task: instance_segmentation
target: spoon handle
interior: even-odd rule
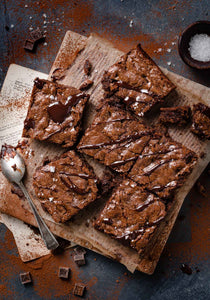
[[[49,229],[42,218],[39,214],[31,198],[24,185],[21,180],[21,183],[20,181],[19,186],[22,190],[25,196],[28,201],[32,211],[36,219],[41,235],[47,248],[47,249],[52,250],[56,249],[59,245],[57,241],[54,236]]]

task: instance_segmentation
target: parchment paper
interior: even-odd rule
[[[21,137],[23,120],[24,120],[27,108],[31,90],[33,86],[33,81],[35,77],[47,78],[48,75],[37,71],[35,71],[12,63],[9,68],[3,85],[1,90],[0,99],[0,148],[4,142],[15,146]],[[39,234],[35,234],[33,230],[26,224],[20,220],[6,214],[0,213],[0,222],[5,224],[12,233],[14,237],[21,259],[26,262],[51,253],[45,246]]]
[[[45,156],[53,157],[63,150],[55,146],[32,141],[30,145],[31,152],[26,148],[23,153],[26,160],[28,173],[25,182],[33,197],[37,207],[51,229],[55,234],[119,261],[123,264],[132,272],[137,269],[148,274],[152,274],[156,266],[161,253],[169,235],[184,199],[187,194],[209,161],[208,143],[198,141],[200,140],[189,132],[189,128],[185,128],[183,133],[179,130],[171,129],[170,132],[174,139],[181,142],[193,150],[199,155],[203,152],[207,153],[202,159],[200,158],[193,172],[185,184],[176,195],[176,199],[173,206],[159,229],[160,233],[157,238],[153,241],[153,247],[144,252],[140,258],[136,251],[122,245],[104,234],[97,231],[93,228],[91,224],[94,217],[104,204],[106,198],[96,202],[76,216],[74,221],[64,224],[56,224],[49,215],[44,212],[34,194],[32,186],[32,175],[36,166],[40,165]],[[100,82],[101,76],[106,69],[117,60],[122,53],[113,47],[109,43],[94,35],[90,36],[88,39],[72,32],[67,32],[57,57],[50,74],[57,68],[62,68],[62,72],[65,72],[65,76],[60,82],[79,87],[83,79],[83,71],[84,61],[88,58],[93,65],[93,71],[91,77],[94,81],[94,85],[90,91],[91,96],[89,108],[86,114],[86,119],[85,126],[90,123],[94,114],[94,108],[102,96],[102,91]],[[209,89],[175,74],[164,70],[178,88],[167,100],[169,104],[174,105],[187,103],[191,105],[200,101],[207,103],[209,93]],[[30,212],[27,204],[24,200],[21,205],[17,196],[10,193],[9,185],[1,175],[0,179],[3,188],[0,191],[0,210],[23,220],[35,226],[34,219]],[[92,165],[99,176],[103,176],[103,169],[92,161]],[[17,207],[16,212],[12,208],[12,199]],[[77,41],[79,41],[79,52],[77,46]],[[11,199],[11,201],[7,201],[4,199]],[[87,227],[87,220],[89,224]]]

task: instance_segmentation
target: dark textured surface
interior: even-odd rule
[[[2,0],[0,4],[0,30],[1,34],[0,47],[0,83],[2,84],[10,63],[18,64],[48,73],[50,69],[65,33],[69,29],[86,35],[94,31],[109,39],[122,50],[128,50],[139,42],[157,63],[188,78],[209,86],[210,82],[209,72],[198,72],[186,66],[178,55],[177,46],[177,39],[180,32],[191,23],[198,20],[209,20],[209,1],[190,0],[186,1],[131,1],[127,0],[69,1],[60,0],[48,1],[36,1]],[[210,294],[210,268],[209,255],[210,251],[209,238],[209,201],[198,193],[195,187],[188,196],[158,265],[154,275],[150,276],[137,272],[132,275],[120,264],[89,251],[87,255],[87,265],[75,269],[73,260],[66,260],[72,264],[72,277],[68,283],[69,287],[58,290],[57,273],[58,268],[61,264],[57,262],[58,258],[45,262],[40,270],[30,269],[31,264],[24,264],[20,262],[14,241],[5,226],[0,225],[0,299],[78,299],[71,294],[75,281],[83,282],[88,286],[85,299],[133,299],[156,299],[208,299]],[[45,45],[42,41],[38,46],[35,53],[26,52],[23,48],[25,38],[29,37],[29,29],[32,25],[33,29],[39,26],[42,30],[47,30]],[[28,271],[32,272],[33,284],[26,287],[22,286],[19,279],[19,273]],[[193,271],[192,275],[183,274],[179,268],[181,263],[186,263],[190,265]],[[206,173],[201,182],[206,186],[209,180]],[[47,267],[52,271],[51,275],[47,272],[44,277]],[[131,20],[133,20],[133,26],[129,26]],[[201,271],[196,273],[196,267]],[[44,21],[50,22],[44,25]],[[129,275],[124,275],[125,271]],[[47,15],[46,19],[43,14]]]

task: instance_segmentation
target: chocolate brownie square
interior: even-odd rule
[[[139,116],[143,116],[146,112],[150,111],[153,106],[159,102],[163,102],[163,100],[175,87],[173,83],[166,77],[160,69],[144,50],[141,47],[139,43],[137,46],[119,59],[120,60],[108,69],[104,74],[102,81],[103,88],[105,92],[106,97],[114,96],[126,105],[126,107]]]
[[[73,87],[70,87],[58,84],[56,82],[52,82],[36,78],[35,80],[27,115],[24,124],[23,137],[28,137],[42,141],[54,142],[63,146],[64,147],[70,147],[74,145],[76,141],[81,128],[81,121],[86,103],[89,97],[90,96]]]
[[[193,121],[191,129],[192,132],[202,139],[210,139],[210,107],[202,103],[200,103],[193,105],[192,120]]]
[[[68,151],[59,158],[52,161],[43,166],[39,167],[35,172],[33,178],[33,184],[36,195],[43,206],[56,222],[65,222],[92,202],[96,200],[98,188],[97,187],[97,179],[91,167],[77,154],[73,151]]]
[[[162,136],[162,137],[157,135],[152,138],[144,149],[128,175],[130,179],[134,180],[136,182],[141,186],[163,199],[171,200],[176,189],[184,184],[185,181],[192,170],[197,161],[197,157],[195,153],[182,145],[174,141],[170,137]]]
[[[111,197],[95,223],[95,228],[109,235],[122,243],[135,249],[140,253],[142,249],[146,246],[151,237],[153,236],[158,225],[165,216],[167,208],[163,201],[157,196],[141,187],[135,182],[129,179],[125,179],[113,193]]]
[[[183,126],[187,124],[190,120],[191,114],[191,110],[189,106],[180,106],[176,107],[170,107],[160,108],[161,113],[159,119],[159,121],[163,124],[167,124],[165,125],[171,124],[175,124],[178,126]]]
[[[124,173],[129,171],[134,162],[137,158],[149,140],[152,130],[145,125],[128,112],[107,102],[106,102],[104,106],[98,111],[92,124],[86,131],[78,146],[78,150],[90,156],[118,172]]]

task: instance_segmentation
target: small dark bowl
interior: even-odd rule
[[[204,70],[210,69],[210,61],[206,62],[202,62],[194,59],[191,56],[189,52],[189,43],[192,37],[196,34],[205,34],[210,35],[210,21],[197,21],[186,28],[182,33],[179,38],[178,46],[179,54],[182,59],[185,63],[191,67],[202,70],[206,69]]]

